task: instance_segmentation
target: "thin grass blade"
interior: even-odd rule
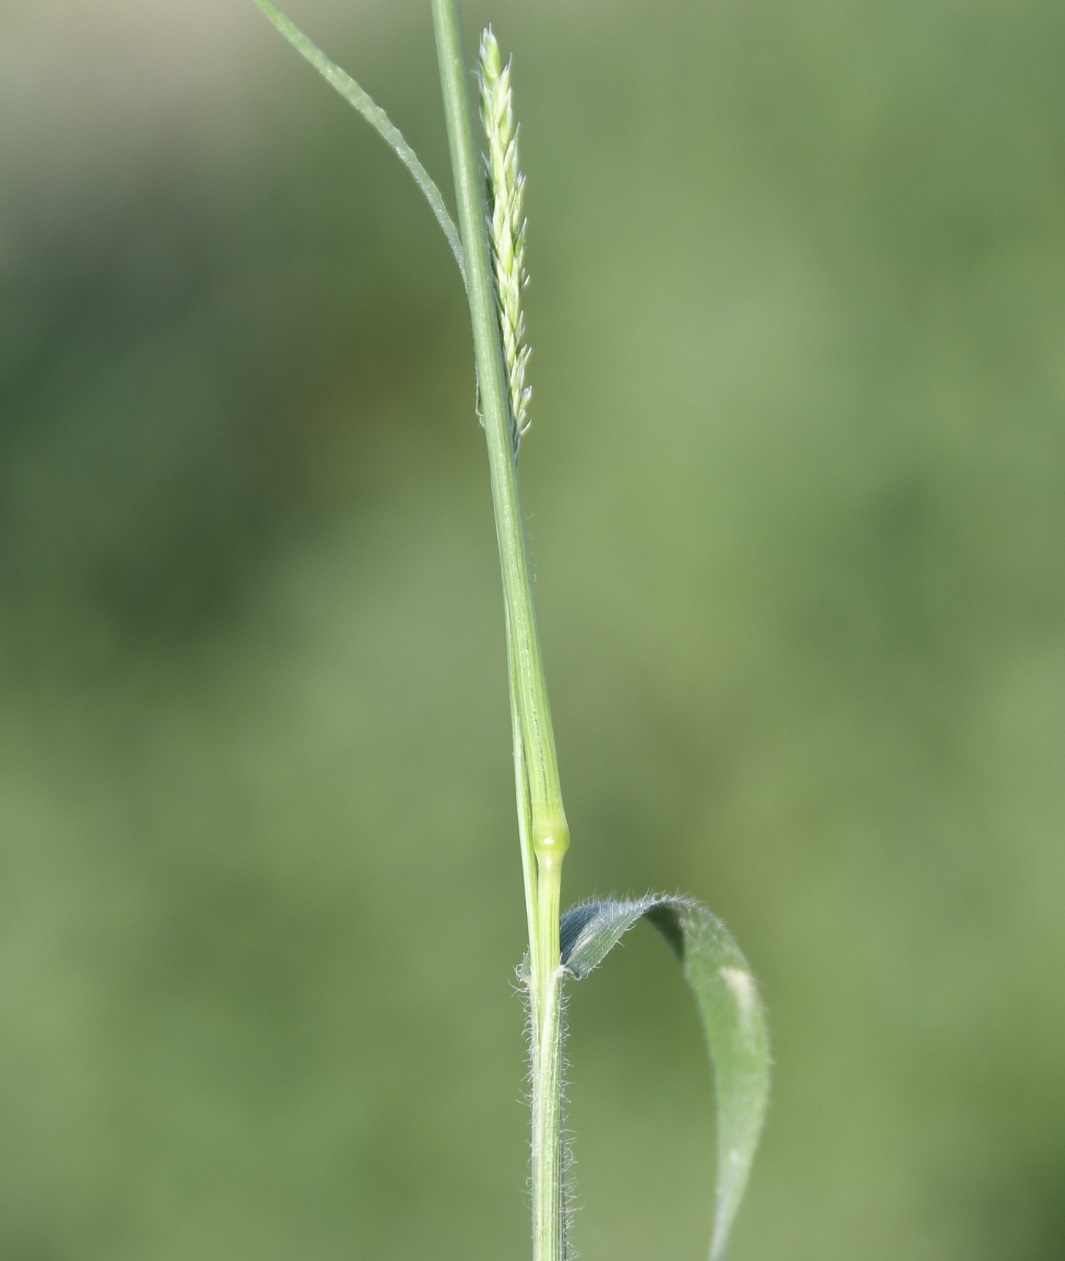
[[[593,902],[572,908],[561,919],[561,955],[565,970],[577,980],[589,975],[629,929],[645,917],[662,933],[678,960],[696,999],[714,1069],[717,1106],[717,1175],[715,1221],[709,1261],[723,1261],[728,1236],[743,1196],[765,1117],[768,1100],[770,1058],[764,1012],[748,964],[721,921],[695,902],[684,898],[650,895],[638,900]]]
[[[288,17],[267,0],[253,0],[275,28],[362,116],[390,146],[409,171],[424,194],[449,243],[465,285],[466,271],[463,251],[458,231],[439,189],[399,130],[385,113],[349,74],[330,60]]]

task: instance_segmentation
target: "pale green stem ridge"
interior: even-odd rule
[[[564,1261],[562,1207],[559,891],[562,861],[569,844],[536,621],[518,485],[509,382],[503,349],[487,229],[483,165],[475,146],[457,0],[432,0],[446,121],[454,173],[458,221],[467,268],[467,285],[503,585],[515,746],[515,771],[527,908],[530,913],[530,996],[532,1009],[534,1261]]]
[[[508,669],[516,801],[529,945],[537,939],[536,909],[537,905],[537,875],[531,841],[531,812],[527,771],[518,701],[519,684],[517,679],[515,663],[508,629]]]
[[[529,408],[532,390],[526,383],[526,370],[531,350],[526,340],[522,293],[529,280],[525,262],[524,179],[518,161],[518,127],[514,120],[510,61],[502,65],[498,43],[490,27],[482,35],[479,57],[480,111],[488,147],[485,160],[490,234],[500,326],[508,375],[515,451],[530,423]]]
[[[465,285],[466,269],[459,233],[448,211],[440,190],[402,135],[385,113],[349,74],[334,63],[283,13],[267,0],[253,0],[276,29],[363,117],[392,148],[411,174],[427,199],[432,210],[449,243]]]

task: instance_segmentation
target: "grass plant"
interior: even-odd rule
[[[679,961],[696,1000],[714,1069],[717,1101],[717,1181],[710,1261],[722,1261],[762,1128],[768,1096],[768,1040],[762,1007],[749,967],[722,922],[691,899],[653,895],[629,901],[611,899],[579,905],[561,915],[561,877],[569,840],[533,597],[518,479],[518,450],[530,423],[529,351],[521,295],[527,281],[523,195],[510,69],[490,28],[480,38],[477,109],[469,98],[471,75],[464,51],[458,0],[431,0],[457,209],[456,225],[440,190],[383,110],[267,0],[254,0],[280,33],[369,121],[411,171],[444,232],[460,269],[469,301],[480,410],[485,433],[503,587],[518,828],[529,946],[520,975],[528,994],[531,1092],[532,1261],[565,1261],[569,1253],[565,1176],[568,1159],[562,1125],[563,986],[587,976],[631,927],[645,918],[659,929]]]

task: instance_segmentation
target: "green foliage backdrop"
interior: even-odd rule
[[[527,1245],[521,1015],[512,980],[524,929],[512,800],[499,583],[463,296],[446,244],[396,159],[241,0],[173,5],[6,0],[0,21],[0,1256],[11,1261],[229,1261],[521,1257]],[[683,888],[721,913],[756,968],[769,1006],[777,1069],[769,1127],[735,1236],[735,1260],[1051,1261],[1065,1253],[1065,986],[1065,775],[1065,146],[1065,9],[1055,0],[515,4],[468,5],[468,37],[489,19],[513,50],[528,191],[533,423],[521,460],[572,837],[568,895]],[[710,1217],[709,1078],[683,984],[654,934],[645,932],[573,997],[571,1123],[577,1134],[580,1251],[615,1261],[703,1257]],[[448,174],[428,6],[290,0],[291,15],[382,102],[441,180]]]

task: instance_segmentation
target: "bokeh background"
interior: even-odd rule
[[[282,42],[247,0],[2,0],[0,45],[0,1256],[6,1261],[264,1261],[527,1256],[522,1008],[513,983],[524,927],[512,801],[499,581],[463,294],[443,237],[395,156]],[[1065,1256],[1065,428],[1065,9],[1058,0],[717,0],[710,4],[478,1],[465,6],[468,43],[489,18],[515,59],[528,195],[534,428],[521,455],[542,626],[573,836],[567,894],[687,890],[723,915],[751,959],[769,1006],[776,1062],[772,1113],[733,1251],[734,1261],[1049,1261]],[[644,928],[572,997],[570,1123],[577,1136],[578,1249],[614,1261],[704,1257],[711,1212],[712,1096],[697,1023],[667,950]],[[289,0],[290,13],[384,104],[443,184],[450,186],[428,5]]]

